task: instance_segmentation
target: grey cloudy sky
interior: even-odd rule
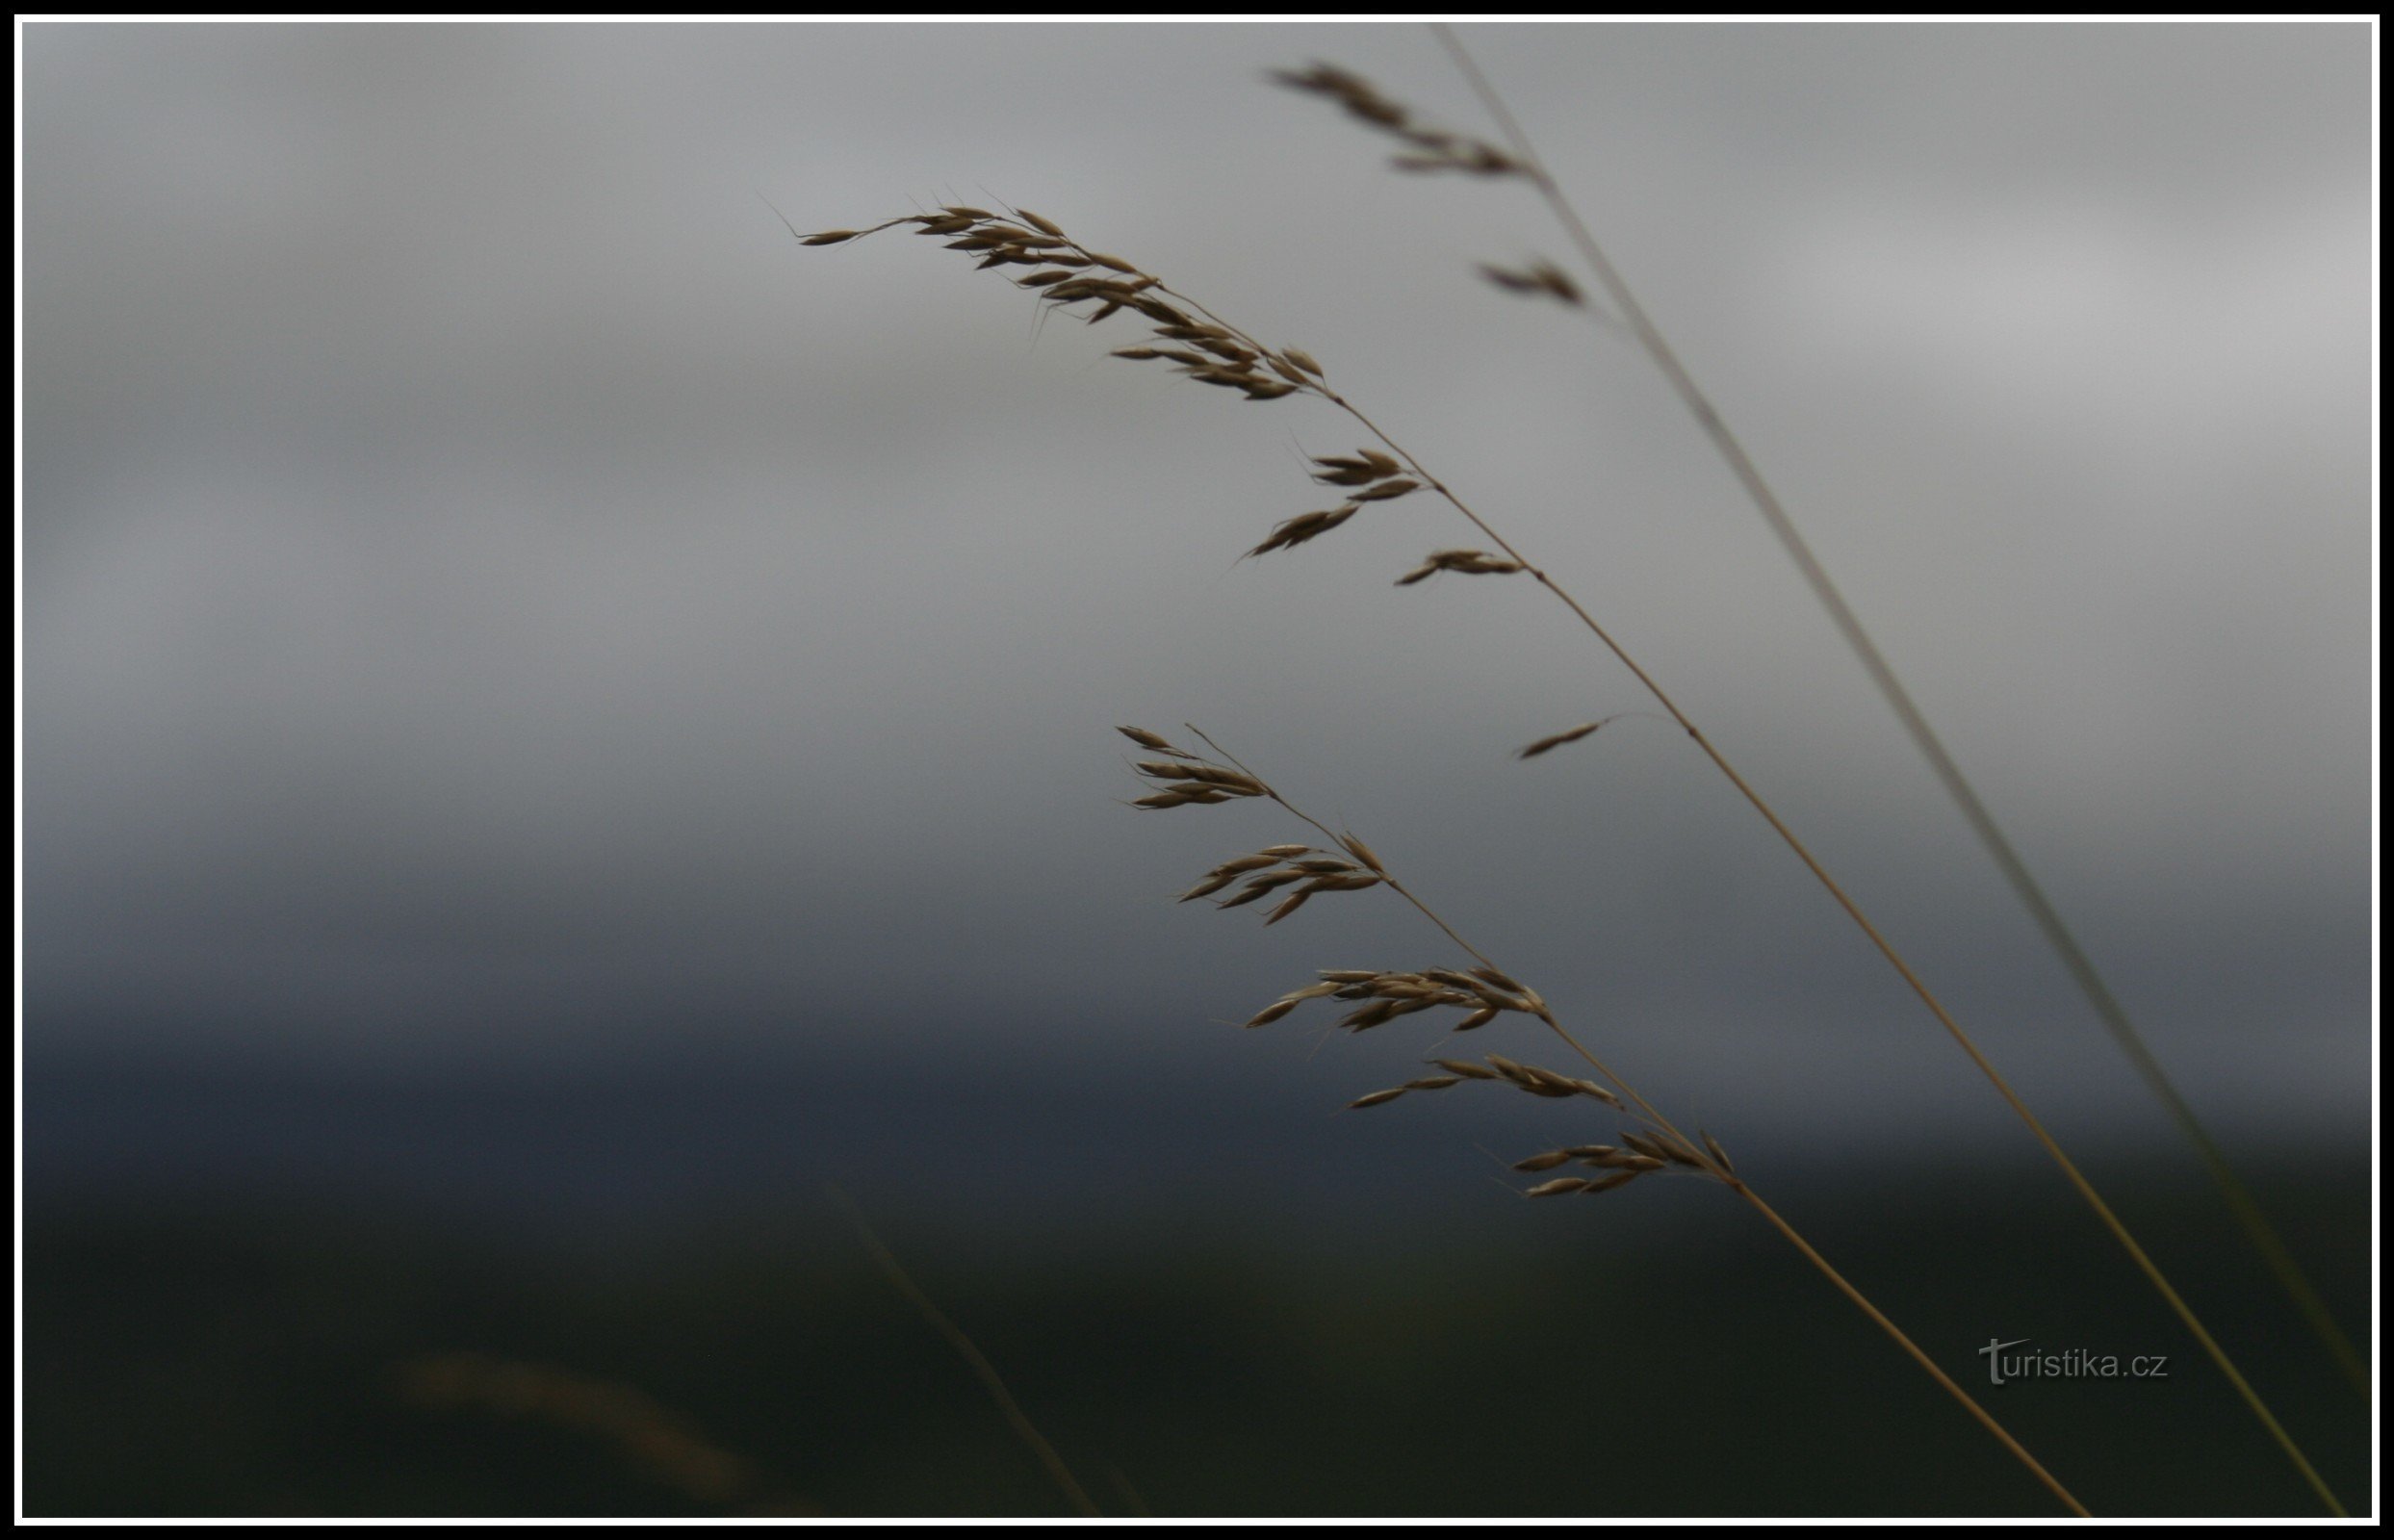
[[[806,229],[872,221],[948,198],[1027,204],[1263,336],[1309,348],[1347,393],[1583,597],[1785,811],[2011,1067],[2097,1136],[2155,1118],[1686,415],[1631,346],[1474,282],[1472,264],[1567,254],[1545,210],[1519,186],[1398,177],[1379,141],[1263,72],[1325,57],[1471,134],[1489,126],[1419,26],[35,27],[24,34],[25,1007],[36,1051],[558,1063],[693,1041],[790,1058],[1043,1073],[1063,1060],[1157,1083],[1302,1074],[1330,1095],[1381,1084],[1411,1049],[1220,1031],[1317,966],[1445,962],[1419,921],[1367,894],[1274,927],[1167,901],[1211,861],[1293,834],[1253,807],[1135,816],[1116,722],[1197,722],[1321,813],[1362,831],[1469,933],[1610,1044],[1623,1069],[1730,1118],[1859,1095],[1874,1129],[2015,1135],[1918,1009],[1688,743],[1640,718],[1528,766],[1506,750],[1584,717],[1645,707],[1634,682],[1526,584],[1388,579],[1468,529],[1416,497],[1295,553],[1233,564],[1273,522],[1314,505],[1300,456],[1353,448],[1354,430],[1307,402],[1250,404],[1101,356],[1136,331],[1080,328],[923,240],[801,250],[759,193]],[[2169,1059],[2229,1124],[2358,1126],[2371,1061],[2371,34],[2362,26],[1477,26],[1464,36]]]

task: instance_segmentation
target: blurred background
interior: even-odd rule
[[[1666,724],[1636,717],[1527,765],[1517,744],[1646,701],[1557,605],[1502,579],[1390,580],[1472,531],[1425,497],[1380,506],[1302,551],[1235,562],[1277,520],[1321,504],[1302,460],[1360,442],[1318,402],[1251,403],[1102,356],[1141,332],[1073,324],[924,240],[801,249],[784,229],[861,225],[947,201],[1023,203],[1328,370],[1331,380],[1583,599],[1810,840],[2088,1167],[2357,1510],[2370,1501],[2366,1410],[2297,1321],[1682,408],[1629,344],[1471,275],[1568,250],[1523,186],[1396,175],[1384,141],[1265,74],[1325,58],[1468,135],[1493,130],[1423,26],[97,26],[22,28],[23,1505],[30,1514],[1060,1513],[1065,1501],[826,1193],[836,1183],[1000,1369],[1110,1513],[2047,1513],[2044,1493],[1741,1206],[1691,1182],[1529,1205],[1508,1162],[1610,1127],[1479,1088],[1341,1114],[1443,1047],[1420,1019],[1350,1040],[1318,1005],[1254,1034],[1233,1025],[1319,967],[1451,964],[1445,941],[1383,893],[1320,900],[1282,925],[1171,900],[1216,860],[1306,833],[1251,805],[1140,814],[1117,723],[1198,724],[1320,816],[1351,827],[1675,1116],[1719,1134],[1750,1179],[1957,1374],[1983,1384],[1986,1342],[2173,1357],[2166,1381],[2009,1384],[1989,1402],[2099,1513],[2306,1513],[2304,1489],[1949,1041],[1734,792]],[[2363,26],[1473,26],[1462,34],[2365,1348],[2374,1309],[2372,33]],[[1467,1046],[1550,1059],[1512,1026]]]

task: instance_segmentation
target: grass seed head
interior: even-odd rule
[[[1586,723],[1535,741],[1517,751],[1516,757],[1525,760],[1538,757],[1557,747],[1579,740],[1596,732],[1603,724],[1599,721]]]
[[[1723,1174],[1735,1176],[1736,1172],[1733,1165],[1719,1142],[1708,1133],[1703,1133],[1701,1137],[1707,1149]]]
[[[1282,1018],[1294,1011],[1300,1002],[1294,999],[1284,998],[1266,1007],[1243,1024],[1245,1028],[1251,1029],[1266,1026]]]

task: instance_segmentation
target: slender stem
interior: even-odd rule
[[[2241,1228],[2355,1388],[2366,1395],[2370,1377],[2364,1361],[2196,1113],[2167,1073],[2102,976],[1815,555],[1753,459],[1682,363],[1537,155],[1522,126],[1449,24],[1433,22],[1432,29],[1498,124],[1512,150],[1636,338],[1733,473],[1982,844],[2121,1049],[2192,1145]],[[2284,1442],[2283,1433],[2225,1357],[2214,1355],[2267,1426]],[[2289,1442],[2287,1450],[2318,1488],[2306,1463]],[[2209,1342],[2189,1315],[2186,1322]]]
[[[2091,1517],[2087,1509],[1974,1399],[1734,1171],[1712,1157],[1703,1143],[1690,1140],[1619,1074],[1589,1050],[1541,1002],[1535,1013],[1544,1024],[1648,1118],[1702,1161],[1705,1170],[1750,1204],[1840,1291],[1919,1365],[2077,1517]],[[1503,972],[1491,958],[1471,942],[1380,862],[1374,862],[1374,870],[1384,885],[1409,904],[1457,946],[1487,968]],[[1272,801],[1343,849],[1345,841],[1326,824],[1302,809],[1192,723],[1189,729],[1227,763],[1251,779]]]
[[[2079,1517],[2091,1517],[2087,1510],[2015,1440],[1986,1410],[1833,1267],[1746,1183],[1738,1182],[1734,1189],[1829,1279],[1837,1288],[1896,1342]]]
[[[987,1356],[918,1287],[840,1190],[833,1185],[827,1191],[846,1212],[862,1244],[890,1283],[961,1355],[991,1396],[1017,1437],[1030,1449],[1075,1509],[1092,1519],[1102,1515],[1047,1439],[1031,1423]]]

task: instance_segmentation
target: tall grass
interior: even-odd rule
[[[1938,995],[1768,801],[1657,679],[1572,592],[1362,409],[1322,363],[1299,347],[1265,343],[1133,261],[1082,244],[1054,220],[1025,209],[953,204],[863,228],[791,234],[810,246],[837,245],[899,227],[940,240],[984,270],[1029,269],[1013,280],[1051,310],[1096,322],[1120,316],[1144,322],[1149,338],[1114,353],[1256,401],[1308,400],[1344,416],[1365,443],[1350,453],[1315,457],[1312,479],[1332,490],[1333,504],[1283,520],[1245,553],[1264,558],[1326,537],[1381,501],[1423,495],[1441,500],[1486,545],[1433,550],[1397,583],[1489,577],[1533,587],[1565,608],[1600,648],[1627,670],[1810,873],[2058,1168],[2065,1179],[2201,1344],[2330,1511],[2344,1511],[2314,1469],[2171,1281]],[[1330,829],[1194,727],[1204,753],[1146,728],[1120,730],[1150,756],[1135,767],[1150,786],[1133,805],[1153,812],[1254,800],[1274,806],[1311,831],[1302,840],[1265,846],[1214,867],[1182,897],[1236,908],[1271,899],[1264,923],[1276,924],[1318,897],[1385,891],[1408,904],[1460,954],[1409,971],[1330,970],[1263,1008],[1247,1025],[1264,1028],[1311,1001],[1335,1000],[1351,1007],[1337,1024],[1352,1033],[1372,1030],[1406,1015],[1452,1010],[1456,1032],[1480,1031],[1515,1016],[1536,1025],[1594,1072],[1591,1080],[1496,1054],[1429,1061],[1431,1072],[1356,1098],[1358,1109],[1472,1086],[1573,1101],[1618,1121],[1617,1142],[1588,1142],[1532,1153],[1520,1162],[1531,1198],[1602,1196],[1645,1179],[1678,1175],[1713,1185],[1746,1203],[1943,1388],[2072,1513],[2087,1513],[2069,1490],[1763,1199],[1712,1136],[1682,1128],[1566,1028],[1560,1012],[1447,922],[1353,832]],[[1338,98],[1353,115],[1404,141],[1401,167],[1551,183],[1523,147],[1509,149],[1424,124],[1355,76],[1322,65],[1283,81]],[[1589,307],[1579,281],[1544,263],[1482,270],[1502,288],[1576,310]],[[1602,729],[1602,720],[1560,730],[1522,749],[1525,757],[1557,751]],[[1631,304],[1627,323],[1660,349],[1651,323]],[[1689,400],[1709,425],[1718,421],[1689,383]]]

